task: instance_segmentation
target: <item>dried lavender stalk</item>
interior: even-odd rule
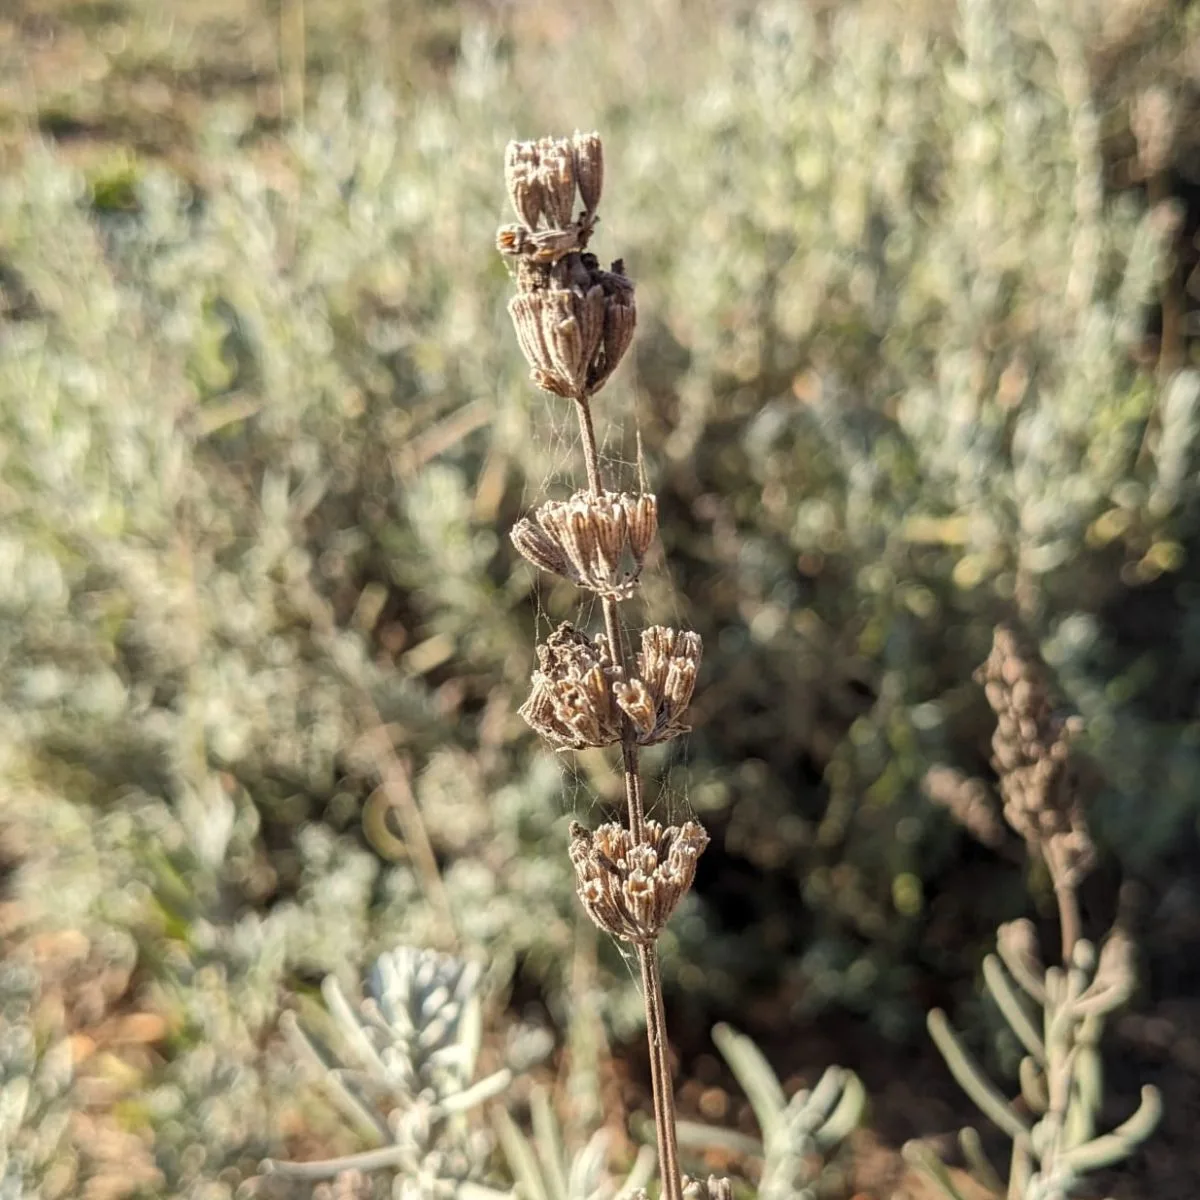
[[[618,604],[633,594],[658,523],[655,496],[608,492],[603,483],[590,401],[609,379],[630,344],[636,321],[634,290],[619,259],[606,271],[586,249],[595,225],[605,170],[599,135],[576,133],[573,137],[509,143],[505,161],[506,185],[520,223],[500,228],[496,246],[510,262],[518,290],[508,307],[535,385],[574,403],[579,423],[588,487],[565,501],[550,501],[512,530],[513,545],[536,567],[566,578],[600,597],[606,632],[593,638],[565,624],[538,647],[538,665],[522,715],[556,750],[621,745],[628,827],[606,824],[593,833],[574,823],[570,852],[581,902],[596,925],[637,948],[645,999],[662,1191],[665,1200],[683,1200],[657,939],[667,920],[692,884],[697,860],[709,840],[698,823],[666,827],[645,819],[638,749],[688,732],[684,719],[702,656],[697,634],[655,626],[643,631],[637,662],[631,666],[619,623]],[[575,217],[576,194],[583,205]]]

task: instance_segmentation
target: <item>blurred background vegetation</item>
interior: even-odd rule
[[[530,387],[504,308],[502,149],[508,138],[598,128],[610,163],[596,247],[637,280],[641,321],[634,357],[598,402],[604,449],[622,483],[635,483],[638,436],[662,514],[663,569],[647,573],[646,615],[695,627],[707,647],[687,748],[651,759],[663,812],[697,814],[713,836],[692,898],[663,941],[683,1110],[733,1125],[746,1121],[712,1052],[708,1028],[729,1017],[756,1037],[792,1090],[835,1060],[858,1071],[876,1103],[855,1186],[882,1197],[898,1184],[898,1140],[952,1128],[961,1106],[924,1043],[924,1009],[942,1002],[974,1022],[977,1047],[1011,1066],[1013,1049],[974,994],[974,973],[999,921],[1054,909],[1045,879],[1027,875],[1019,845],[979,846],[928,794],[927,778],[989,781],[990,712],[972,678],[999,620],[1017,620],[1040,644],[1068,707],[1086,719],[1092,828],[1105,862],[1083,895],[1092,935],[1126,911],[1143,946],[1144,1002],[1114,1033],[1114,1102],[1126,1077],[1159,1081],[1168,1098],[1164,1130],[1112,1194],[1190,1197],[1200,1164],[1188,1135],[1200,1110],[1200,710],[1200,250],[1200,8],[1166,0],[800,4],[667,0],[443,4],[401,0],[7,0],[0,10],[0,919],[5,1079],[36,1079],[37,1134],[11,1163],[48,1196],[242,1195],[264,1155],[314,1157],[356,1144],[299,1078],[278,1021],[331,972],[349,989],[376,953],[404,941],[486,961],[491,1038],[533,1024],[553,1031],[560,1077],[594,1064],[593,1101],[616,1126],[645,1100],[636,997],[627,964],[588,933],[573,899],[565,828],[615,799],[618,781],[602,755],[553,759],[519,721],[537,630],[579,615],[572,590],[532,576],[505,536],[517,517],[579,476],[572,414]]]

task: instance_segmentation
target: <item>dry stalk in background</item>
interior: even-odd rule
[[[608,822],[593,832],[573,823],[570,852],[584,909],[599,928],[637,948],[645,1002],[662,1194],[668,1200],[727,1190],[722,1181],[686,1181],[681,1177],[657,938],[688,889],[708,836],[695,821],[668,827],[645,819],[638,747],[665,741],[689,731],[684,721],[702,654],[698,635],[655,626],[642,631],[637,659],[631,661],[617,607],[635,592],[646,553],[657,530],[656,497],[606,491],[597,449],[591,401],[608,380],[631,342],[636,318],[634,289],[619,260],[606,271],[586,248],[594,228],[603,180],[603,151],[598,135],[576,133],[573,137],[509,143],[504,176],[519,223],[500,228],[496,244],[511,266],[518,290],[508,307],[535,385],[574,404],[583,446],[588,487],[564,501],[549,501],[512,529],[513,544],[534,567],[560,575],[601,598],[605,631],[593,637],[565,623],[538,647],[538,665],[522,715],[556,750],[621,745],[628,827]]]
[[[1025,841],[1029,855],[1043,860],[1053,884],[1060,918],[1061,966],[1044,965],[1033,925],[1026,919],[1007,923],[997,931],[997,951],[982,964],[986,987],[1025,1052],[1019,1069],[1020,1100],[1010,1100],[987,1076],[939,1009],[929,1012],[928,1028],[956,1081],[981,1111],[1012,1140],[1007,1184],[992,1166],[973,1127],[960,1130],[960,1147],[974,1181],[992,1200],[1066,1200],[1084,1186],[1086,1174],[1128,1158],[1153,1131],[1161,1115],[1161,1098],[1154,1087],[1143,1087],[1139,1106],[1127,1120],[1108,1133],[1099,1133],[1105,1106],[1100,1040],[1105,1020],[1130,999],[1136,980],[1135,946],[1119,919],[1099,948],[1083,936],[1077,889],[1096,861],[1096,850],[1088,829],[1079,772],[1072,760],[1072,740],[1082,733],[1082,720],[1054,711],[1046,670],[1035,649],[1012,626],[997,626],[988,658],[975,674],[997,719],[991,747],[1005,821]],[[925,792],[985,843],[999,847],[1003,835],[982,784],[946,767],[928,773]],[[943,1163],[928,1145],[915,1140],[905,1147],[906,1158],[929,1175],[949,1200],[962,1199]]]

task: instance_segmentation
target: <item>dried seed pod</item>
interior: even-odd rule
[[[539,291],[529,292],[522,291],[511,299],[508,306],[520,347],[533,372],[548,373],[551,368],[550,350],[546,344],[543,330],[542,311],[544,303],[544,293]]]
[[[570,139],[545,137],[539,140],[537,147],[539,158],[539,178],[543,194],[543,215],[554,228],[565,229],[572,221],[574,201],[576,192],[575,159],[574,148]]]
[[[633,724],[639,745],[651,745],[666,741],[691,730],[682,720],[692,696],[702,654],[702,642],[698,634],[652,625],[641,633],[642,648],[638,655],[636,676],[627,682],[614,680],[614,691],[617,703]]]
[[[621,714],[614,701],[612,686],[616,673],[605,638],[601,636],[594,641],[568,623],[564,623],[537,648],[539,668],[533,672],[531,695],[519,711],[529,725],[557,749],[580,749],[610,745],[620,740],[622,733]]]
[[[605,304],[602,288],[595,286],[585,292],[574,288],[551,288],[519,292],[508,304],[521,348],[531,368],[531,378],[543,389],[564,397],[585,395],[589,368],[603,337]]]
[[[575,159],[576,180],[585,211],[584,220],[590,219],[594,215],[598,206],[603,186],[603,151],[600,136],[594,132],[585,134],[576,131],[572,140]]]
[[[524,558],[539,569],[568,578],[574,578],[574,569],[561,546],[541,526],[536,519],[522,518],[510,532],[510,540]]]
[[[702,828],[692,821],[680,827],[665,827],[653,820],[644,822],[642,839],[635,843],[630,832],[616,822],[602,825],[593,834],[577,822],[571,825],[570,857],[576,873],[578,894],[590,917],[600,928],[625,941],[641,944],[652,944],[693,882],[697,860],[710,840]]]
[[[600,390],[619,364],[631,343],[636,324],[636,306],[633,284],[615,269],[610,272],[597,272],[605,291],[605,300],[602,341],[589,367],[588,382],[590,392],[594,393]],[[613,263],[614,268],[620,267],[620,263]]]
[[[567,381],[573,395],[585,388],[589,367],[603,336],[604,306],[603,292],[598,286],[582,294],[572,289],[549,291],[547,340],[550,344],[559,377]]]
[[[636,585],[647,551],[657,529],[657,499],[651,494],[602,493],[597,496],[582,490],[566,501],[551,501],[541,506],[531,517],[520,520],[510,534],[515,547],[534,565],[565,577],[596,594],[621,599],[629,598]]]
[[[511,202],[515,211],[530,232],[537,229],[545,201],[540,177],[537,144],[529,141],[510,141],[506,147],[505,168],[505,179]]]

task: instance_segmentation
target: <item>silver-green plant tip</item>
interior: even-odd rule
[[[290,1014],[283,1022],[284,1031],[341,1111],[377,1145],[374,1149],[326,1160],[301,1162],[263,1161],[263,1172],[310,1180],[339,1179],[352,1172],[392,1171],[399,1182],[438,1195],[502,1196],[485,1186],[490,1145],[473,1134],[461,1117],[505,1092],[513,1079],[506,1068],[478,1080],[475,1076],[480,1040],[479,967],[451,956],[402,946],[377,957],[368,980],[368,995],[355,1010],[332,975],[321,988],[345,1059],[334,1057],[314,1040]]]

